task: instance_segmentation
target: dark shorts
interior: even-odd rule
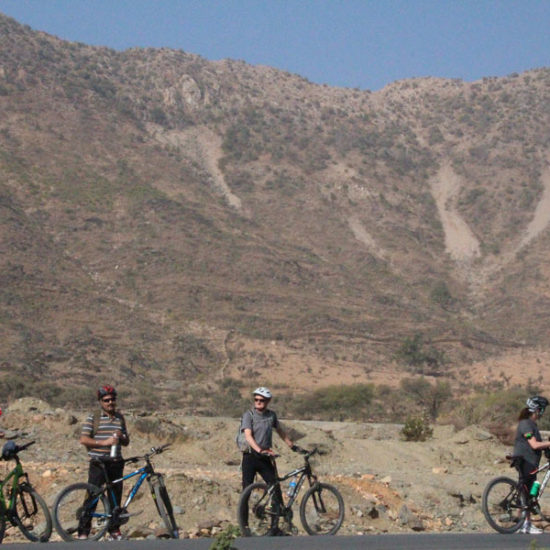
[[[535,481],[537,476],[532,472],[536,471],[538,466],[526,461],[527,460],[522,460],[517,467],[520,475],[520,479],[526,488],[528,492]]]

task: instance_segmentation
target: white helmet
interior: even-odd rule
[[[545,398],[540,396],[535,396],[527,399],[526,405],[530,412],[540,412],[540,414],[543,414],[545,409],[548,405],[549,401]]]
[[[253,391],[253,395],[259,395],[267,399],[271,399],[272,395],[269,389],[265,387],[258,387]]]

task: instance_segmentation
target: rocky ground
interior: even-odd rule
[[[479,508],[484,485],[495,475],[512,474],[504,458],[509,449],[498,442],[492,435],[475,426],[458,432],[449,426],[435,427],[433,438],[425,442],[406,442],[401,439],[399,425],[334,422],[288,421],[284,423],[302,447],[319,446],[325,453],[313,460],[314,468],[321,478],[337,486],[343,494],[346,506],[346,518],[340,534],[349,534],[414,531],[490,531]],[[157,470],[165,473],[177,520],[184,537],[210,536],[230,523],[236,524],[236,509],[240,487],[239,454],[233,442],[239,419],[208,417],[190,417],[177,412],[148,414],[137,411],[126,414],[132,441],[125,456],[144,454],[153,446],[168,442],[172,443],[170,450],[154,459]],[[86,479],[87,463],[85,449],[78,444],[80,425],[86,413],[52,408],[41,400],[22,398],[10,404],[0,420],[7,437],[17,437],[21,442],[35,439],[37,443],[20,455],[34,485],[51,506],[58,491],[70,483]],[[161,526],[147,490],[142,489],[138,500],[133,502],[131,511],[142,512],[132,518],[124,530],[128,536],[138,538],[158,535]],[[284,444],[277,442],[277,449],[283,454],[278,463],[281,472],[301,464],[301,457],[289,451]],[[17,533],[9,528],[4,542],[21,540]],[[0,474],[4,475],[14,463],[0,462]]]

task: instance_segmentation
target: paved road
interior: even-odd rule
[[[364,536],[304,537],[238,538],[232,546],[237,550],[442,550],[526,550],[533,548],[550,550],[550,533],[538,536],[486,534],[437,534],[369,535]],[[75,550],[97,549],[114,550],[209,550],[214,539],[184,539],[176,541],[168,541],[164,540],[146,541],[95,542],[32,544],[14,544],[14,550]]]

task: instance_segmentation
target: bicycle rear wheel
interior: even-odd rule
[[[489,482],[484,491],[482,498],[482,510],[485,517],[490,526],[501,534],[511,534],[518,530],[524,523],[526,514],[526,498],[524,492],[518,488],[518,482],[506,477],[497,477]]]
[[[334,535],[340,528],[344,519],[344,504],[342,496],[336,488],[331,485],[324,483],[315,483],[305,494],[300,505],[300,517],[303,527],[309,535]]]
[[[108,528],[111,520],[111,513],[109,501],[103,490],[91,484],[83,483],[78,483],[69,486],[62,490],[57,496],[53,506],[53,519],[55,528],[63,540],[70,541],[78,540],[79,534],[88,536],[88,540],[98,540],[104,535]]]
[[[152,482],[153,496],[157,510],[164,524],[170,535],[170,538],[177,539],[179,538],[179,532],[173,513],[173,509],[163,478],[159,475],[156,480]]]
[[[266,536],[276,531],[278,526],[279,516],[279,506],[275,499],[274,494],[268,493],[268,486],[264,483],[259,482],[252,484],[245,488],[241,495],[238,506],[238,522],[242,535],[247,537],[254,536]]]
[[[52,530],[52,519],[48,507],[42,497],[29,485],[23,484],[17,488],[15,504],[15,514],[14,518],[18,527],[24,536],[29,540],[33,542],[47,542],[51,536]]]

